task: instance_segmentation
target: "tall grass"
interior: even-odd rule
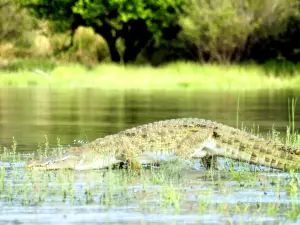
[[[19,66],[20,69],[16,71],[11,71],[4,70],[0,71],[0,85],[3,87],[17,87],[38,86],[55,87],[59,88],[66,87],[95,87],[105,89],[189,89],[210,90],[231,89],[242,90],[246,89],[250,90],[265,89],[297,88],[300,81],[300,72],[294,75],[284,74],[280,76],[270,73],[267,76],[263,67],[256,65],[227,65],[205,64],[199,64],[188,62],[177,62],[158,67],[130,65],[102,64],[92,67],[88,67],[78,64],[59,65],[51,67],[52,70],[45,69],[50,67],[44,62],[31,67]]]

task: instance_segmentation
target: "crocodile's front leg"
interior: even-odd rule
[[[208,153],[210,152],[210,149],[206,147],[209,146],[209,141],[206,141],[206,145],[205,145],[201,148],[200,149],[196,149],[194,153],[192,154],[192,158],[200,158],[203,165],[207,170],[212,169],[210,168],[217,170],[221,170],[225,168],[218,162],[217,157],[212,154]]]
[[[208,148],[214,140],[213,137],[213,130],[211,129],[204,129],[204,130],[188,134],[180,143],[177,148],[176,153],[176,155],[182,158],[188,159],[193,158],[200,158],[205,168],[208,169],[213,168],[219,170],[223,168],[217,161],[215,157],[213,155],[209,154],[209,148]]]
[[[203,165],[207,170],[211,169],[218,170],[223,170],[224,168],[224,166],[216,159],[218,158],[212,155],[207,155],[203,157],[202,156],[201,161]]]

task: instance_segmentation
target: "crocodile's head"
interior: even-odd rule
[[[42,160],[34,160],[27,163],[27,168],[30,168],[44,170],[63,169],[75,169],[76,165],[78,165],[80,161],[80,159],[79,157],[68,154],[65,154],[61,156],[53,156],[46,158]]]
[[[122,162],[114,156],[110,155],[106,156],[100,156],[92,151],[77,151],[77,149],[66,153],[62,154],[58,156],[51,156],[46,158],[42,160],[34,160],[27,163],[27,168],[37,169],[42,170],[47,170],[66,169],[83,170],[94,169],[98,169],[105,168],[110,166]]]

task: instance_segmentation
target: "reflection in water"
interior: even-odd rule
[[[285,215],[300,203],[298,198],[292,200],[290,195],[286,191],[284,184],[290,178],[288,173],[243,172],[243,177],[233,179],[233,174],[226,172],[212,172],[194,171],[173,167],[174,171],[167,168],[140,171],[114,170],[96,170],[87,172],[73,171],[50,171],[46,172],[32,171],[25,171],[21,168],[6,171],[7,175],[4,192],[0,192],[0,224],[26,224],[30,225],[53,224],[71,225],[81,224],[212,224],[300,224]]]
[[[72,144],[74,140],[91,141],[104,135],[114,133],[129,127],[158,120],[183,117],[195,117],[213,120],[236,127],[237,103],[239,98],[239,121],[250,128],[254,123],[260,126],[260,131],[269,130],[273,125],[281,131],[285,131],[288,120],[288,111],[287,106],[288,98],[299,96],[299,92],[288,90],[282,91],[231,92],[183,91],[172,92],[162,91],[149,92],[133,91],[123,91],[109,92],[96,89],[66,89],[62,90],[42,89],[0,89],[0,137],[2,145],[10,145],[14,136],[18,142],[20,150],[29,150],[36,149],[37,144],[45,142],[44,134],[48,137],[51,144],[56,144],[59,137],[61,144]],[[296,113],[296,120],[299,120],[299,114]]]

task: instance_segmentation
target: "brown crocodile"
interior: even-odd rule
[[[77,170],[98,169],[108,167],[122,162],[129,163],[136,165],[151,163],[167,158],[172,159],[180,158],[181,159],[202,158],[207,168],[211,166],[212,161],[216,156],[223,157],[259,165],[285,170],[299,170],[300,166],[300,148],[289,146],[273,141],[264,139],[238,129],[215,122],[207,120],[195,118],[181,118],[155,122],[139,126],[97,139],[92,142],[79,147],[73,147],[68,149],[63,153],[46,158],[46,159],[29,163],[27,167],[45,169],[60,169],[64,168]]]

